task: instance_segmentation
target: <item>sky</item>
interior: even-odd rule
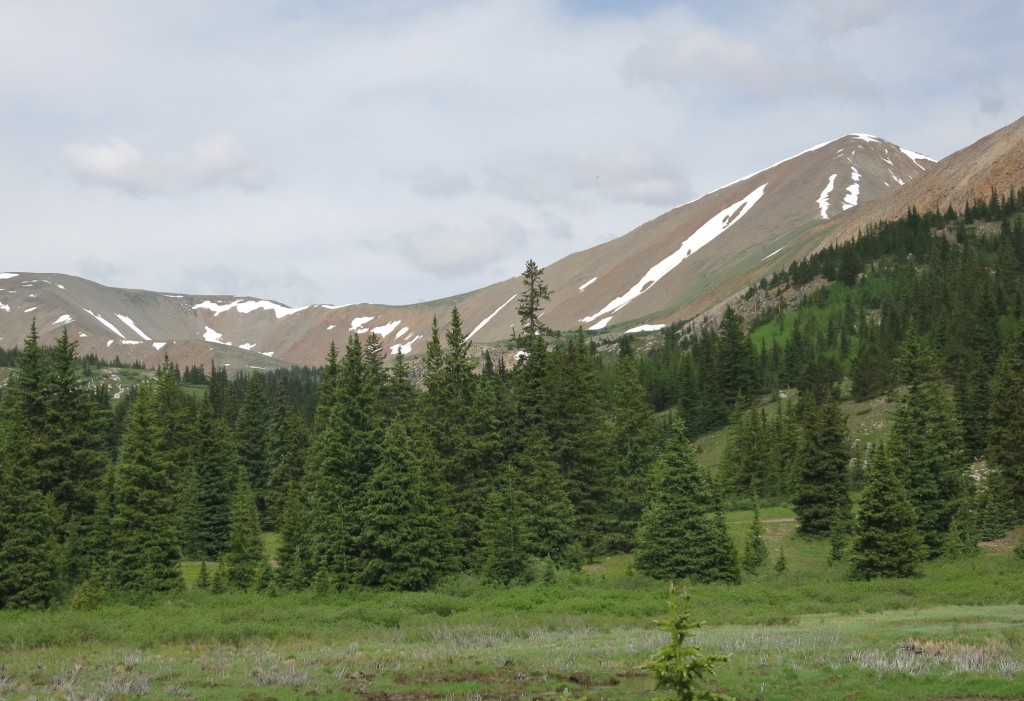
[[[820,143],[851,133],[870,133],[937,160],[1024,116],[1024,71],[1020,70],[1024,5],[1016,0],[728,0],[683,2],[666,0],[207,0],[16,0],[0,4],[0,269],[78,275],[110,286],[215,296],[246,295],[294,306],[364,302],[406,304],[458,294],[521,274],[529,258],[542,266],[625,233],[672,208]]]

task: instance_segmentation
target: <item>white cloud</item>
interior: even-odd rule
[[[263,187],[268,181],[270,175],[253,162],[234,138],[224,133],[199,139],[187,152],[147,158],[133,145],[125,139],[113,137],[94,144],[71,144],[64,147],[62,156],[76,175],[85,182],[117,188],[133,194],[162,194],[226,185],[247,190]]]
[[[872,133],[939,158],[1006,124],[1018,114],[1024,78],[1017,68],[1024,3],[813,0],[682,2],[678,0],[396,0],[383,3],[222,0],[155,4],[105,1],[0,3],[0,129],[4,135],[0,188],[4,193],[5,258],[10,269],[79,273],[105,284],[186,292],[199,288],[275,299],[290,306],[361,301],[399,303],[451,295],[516,274],[529,257],[543,265],[630,230],[674,205],[849,131]]]

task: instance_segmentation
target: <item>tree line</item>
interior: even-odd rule
[[[539,321],[549,293],[537,264],[526,265],[514,364],[472,352],[456,307],[443,335],[435,319],[423,364],[415,370],[401,354],[386,364],[380,337],[351,335],[344,348],[329,347],[323,368],[229,378],[222,368],[181,370],[166,360],[154,379],[115,403],[108,388],[86,375],[66,332],[54,347],[41,347],[33,325],[0,398],[0,607],[36,607],[67,599],[84,586],[113,591],[163,591],[182,587],[181,559],[215,563],[215,587],[332,590],[352,586],[424,590],[449,573],[469,570],[501,585],[581,563],[599,553],[633,550],[637,568],[651,575],[734,582],[766,563],[757,517],[741,553],[727,537],[723,513],[728,498],[793,503],[802,534],[833,539],[837,559],[849,552],[851,573],[866,578],[914,573],[924,558],[971,551],[977,540],[1019,524],[1024,504],[1024,393],[1024,343],[1019,338],[1024,247],[1019,194],[969,209],[971,217],[916,213],[872,228],[855,241],[798,262],[752,288],[770,295],[817,280],[825,283],[793,310],[778,306],[749,323],[730,307],[715,326],[668,328],[658,349],[636,354],[627,336],[613,353],[602,353],[582,331],[557,337]],[[843,382],[856,399],[889,393],[893,400],[892,439],[854,462],[839,400]],[[728,447],[717,474],[698,467],[690,441],[697,434],[729,425]],[[796,387],[800,400],[751,410],[755,399]],[[260,534],[271,529],[280,535],[276,562],[268,563]],[[970,478],[970,457],[984,453],[989,461],[980,481]],[[850,487],[863,488],[859,520],[851,519]],[[896,566],[877,565],[887,547],[902,558]],[[999,225],[983,230],[983,220],[994,211]]]

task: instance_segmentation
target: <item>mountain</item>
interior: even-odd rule
[[[697,316],[760,279],[832,241],[853,236],[868,223],[907,212],[908,204],[923,209],[962,207],[964,201],[987,196],[993,187],[1002,192],[1024,183],[1024,119],[939,162],[871,135],[853,134],[814,147],[670,211],[616,239],[547,265],[543,277],[553,293],[542,318],[549,327],[565,330],[582,328],[614,334],[648,329]],[[66,327],[81,353],[157,365],[165,353],[181,365],[216,363],[238,369],[321,363],[332,340],[343,346],[350,333],[378,333],[390,353],[420,354],[425,348],[435,314],[443,329],[453,305],[459,305],[465,330],[476,343],[499,344],[507,340],[517,324],[516,300],[523,286],[518,277],[454,297],[414,305],[396,306],[365,304],[290,308],[274,301],[232,296],[216,297],[110,288],[66,274],[0,273],[0,346],[11,347],[22,342],[34,317],[42,342],[50,342]]]

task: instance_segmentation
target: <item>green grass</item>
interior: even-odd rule
[[[555,581],[508,589],[487,586],[471,575],[454,576],[429,593],[403,593],[357,590],[321,597],[309,592],[276,596],[237,594],[214,595],[189,589],[170,595],[111,601],[96,611],[0,612],[0,698],[109,698],[284,699],[318,697],[345,699],[398,697],[407,699],[544,698],[636,699],[650,697],[650,681],[637,668],[664,640],[652,621],[665,612],[666,584],[633,573],[628,554],[602,558],[579,573],[560,573]],[[772,557],[783,543],[790,568],[747,577],[739,586],[690,585],[694,612],[707,623],[700,637],[706,652],[731,654],[715,685],[742,699],[933,699],[955,697],[1020,698],[1024,681],[1024,563],[1006,554],[1018,531],[1000,548],[968,561],[928,563],[924,578],[857,583],[845,580],[843,566],[827,566],[828,543],[795,537],[791,510],[775,507],[761,510]],[[726,515],[732,536],[741,543],[752,512],[737,511]],[[193,579],[199,565],[190,563],[189,579]]]

